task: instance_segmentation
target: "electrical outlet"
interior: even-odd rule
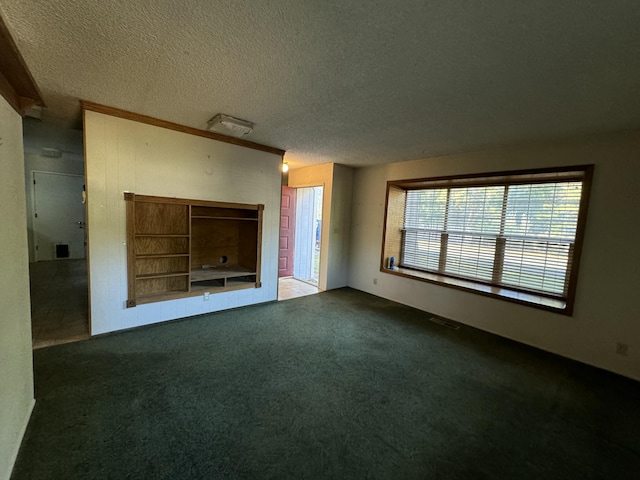
[[[628,352],[629,348],[628,344],[621,343],[617,343],[616,346],[616,354],[623,356],[628,356]]]
[[[378,278],[377,280],[377,278],[373,278],[373,284],[376,285],[377,285]]]
[[[205,292],[203,296],[204,297],[203,300],[205,301],[209,301],[210,292],[209,294],[209,292]]]

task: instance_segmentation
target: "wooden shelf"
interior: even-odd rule
[[[169,273],[162,273],[144,274],[136,275],[136,280],[152,279],[157,278],[164,278],[184,276],[188,276],[190,272],[171,272]]]
[[[258,218],[237,217],[215,216],[206,216],[194,215],[190,217],[193,219],[200,219],[221,220],[231,220],[252,221],[258,221]]]
[[[187,238],[190,236],[187,234],[135,234],[135,237],[147,237],[166,238]]]
[[[174,291],[170,291],[147,294],[141,295],[136,298],[136,304],[143,304],[175,299],[178,298],[185,298],[191,296],[195,296],[186,291],[176,290]]]
[[[256,272],[239,266],[235,266],[223,267],[212,267],[207,269],[191,270],[191,283],[203,281],[247,276],[252,275],[256,275]]]
[[[191,290],[190,294],[184,296],[198,296],[208,292],[209,293],[218,293],[237,290],[247,289],[251,288],[255,288],[255,283],[249,282],[239,282],[237,283],[216,286],[214,285],[203,285],[195,284],[191,286]]]
[[[146,258],[150,259],[157,258],[167,258],[184,257],[188,257],[190,253],[181,253],[177,254],[173,253],[167,254],[137,254],[136,257],[138,259],[142,259]]]

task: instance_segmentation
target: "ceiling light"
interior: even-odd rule
[[[41,156],[53,158],[58,158],[62,157],[62,152],[59,150],[55,148],[42,148],[41,151]]]
[[[289,169],[288,163],[287,162],[283,162],[282,167],[282,171],[283,173],[287,173]]]
[[[237,136],[241,136],[246,135],[252,132],[254,125],[252,122],[240,119],[224,114],[216,114],[208,123],[208,130],[213,132]]]
[[[30,117],[35,119],[42,120],[42,116],[43,108],[37,105],[33,105],[25,109],[24,114],[26,117]]]

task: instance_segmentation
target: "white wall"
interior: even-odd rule
[[[45,125],[36,120],[24,119],[24,141],[25,185],[27,208],[27,223],[29,247],[29,262],[35,261],[34,248],[33,217],[33,171],[41,171],[79,175],[84,175],[83,131],[59,128]],[[61,156],[57,158],[42,156],[42,148],[53,148],[61,151]]]
[[[317,186],[324,186],[323,197],[321,243],[320,248],[320,267],[318,287],[322,290],[334,289],[347,286],[348,276],[348,263],[350,239],[351,194],[353,181],[353,169],[342,165],[330,163],[300,168],[289,171],[288,186],[295,188]]]
[[[436,314],[577,360],[640,380],[640,311],[637,300],[640,280],[640,131],[568,141],[563,143],[532,145],[384,165],[359,169],[355,172],[349,286]],[[388,180],[582,164],[596,164],[579,276],[574,314],[570,317],[457,290],[379,272],[386,186]],[[628,356],[616,355],[617,342],[629,344]]]
[[[22,132],[22,118],[0,97],[0,163],[3,169],[0,178],[0,216],[2,223],[0,230],[0,266],[0,303],[2,310],[0,317],[0,478],[5,479],[9,478],[34,403],[29,282],[25,193],[24,186],[24,166]]]
[[[92,335],[246,305],[276,300],[281,186],[280,156],[89,111],[85,115],[85,140],[88,207],[88,229],[91,328]],[[140,194],[264,205],[262,249],[262,287],[214,294],[205,302],[203,296],[140,305],[126,310],[127,282],[124,190]]]

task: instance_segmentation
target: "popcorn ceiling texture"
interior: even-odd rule
[[[543,140],[602,131],[640,127],[640,96],[636,90],[640,71],[640,4],[634,0],[598,2],[541,2],[385,1],[356,2],[283,0],[264,1],[212,0],[152,1],[0,0],[0,10],[49,105],[45,121],[79,126],[79,99],[85,99],[203,129],[208,119],[219,111],[255,122],[255,132],[244,138],[287,150],[290,165],[336,162],[357,166],[441,155],[518,142]]]

